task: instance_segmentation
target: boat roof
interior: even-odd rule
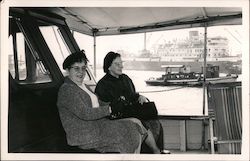
[[[142,7],[85,7],[78,6],[80,7],[58,7],[38,8],[42,10],[46,10],[57,14],[63,17],[65,17],[66,21],[71,29],[91,36],[96,35],[94,36],[111,35],[127,34],[136,33],[142,33],[147,32],[168,30],[189,28],[196,27],[204,27],[204,22],[209,26],[232,25],[242,25],[242,8],[238,7],[183,7],[185,6],[180,7],[176,6],[172,7],[148,7],[150,6]]]
[[[186,66],[184,65],[161,65],[161,68],[184,68]]]

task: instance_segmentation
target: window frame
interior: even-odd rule
[[[40,25],[52,25],[57,26],[60,31],[60,35],[61,35],[67,47],[70,51],[72,53],[80,50],[71,32],[64,19],[57,18],[55,19],[52,15],[47,15],[39,14],[31,12],[23,13],[20,14],[21,10],[17,9],[12,9],[16,11],[11,12],[11,17],[19,20],[20,24],[19,28],[22,27],[22,32],[26,41],[27,45],[32,46],[44,64],[44,68],[50,72],[52,81],[50,82],[42,83],[22,84],[20,80],[16,80],[18,84],[21,84],[30,88],[44,88],[57,86],[59,87],[62,83],[64,79],[62,72],[59,67],[42,34],[39,28]],[[90,70],[88,68],[87,72],[90,79],[88,84],[95,85],[96,82]],[[9,35],[16,32],[20,32],[17,27],[14,31],[10,30]]]

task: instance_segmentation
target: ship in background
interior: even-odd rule
[[[123,60],[127,63],[124,67],[125,69],[161,71],[161,66],[164,65],[178,65],[176,64],[188,65],[192,67],[192,71],[196,72],[200,72],[202,65],[203,67],[204,53],[204,37],[197,31],[189,31],[189,37],[185,39],[180,40],[174,39],[170,41],[159,44],[155,44],[153,52],[146,49],[146,32],[144,35],[144,49],[140,51],[139,56],[135,56],[126,52],[127,51],[122,50],[116,51],[122,54]],[[207,37],[207,63],[220,67],[220,73],[241,74],[242,66],[241,53],[231,56],[229,49],[228,42],[229,44],[227,37],[218,36],[214,37]]]
[[[204,74],[201,72],[193,72],[190,70],[190,66],[180,65],[165,65],[161,67],[165,69],[165,73],[160,77],[152,77],[146,80],[145,81],[147,85],[156,86],[170,86],[172,85],[177,86],[181,85],[196,86],[202,86],[204,82]],[[208,63],[205,69],[206,71],[206,81],[205,83],[228,83],[235,82],[238,77],[237,73],[236,75],[232,75],[220,76],[219,70],[219,66],[214,66]],[[204,67],[201,68],[202,72]]]

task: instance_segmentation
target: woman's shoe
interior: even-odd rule
[[[162,150],[160,154],[170,154],[172,153],[168,150]]]

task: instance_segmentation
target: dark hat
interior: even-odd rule
[[[120,57],[122,56],[118,53],[116,53],[112,51],[109,51],[111,52],[107,52],[109,53],[105,56],[103,65],[103,69],[105,73],[108,73],[108,69],[111,65],[114,59],[118,58],[116,57]]]
[[[66,70],[64,69],[69,69],[71,66],[72,65],[77,62],[82,62],[83,60],[86,64],[88,61],[88,60],[85,54],[85,51],[83,50],[79,51],[78,51],[69,55],[64,61],[63,64],[63,69]]]

